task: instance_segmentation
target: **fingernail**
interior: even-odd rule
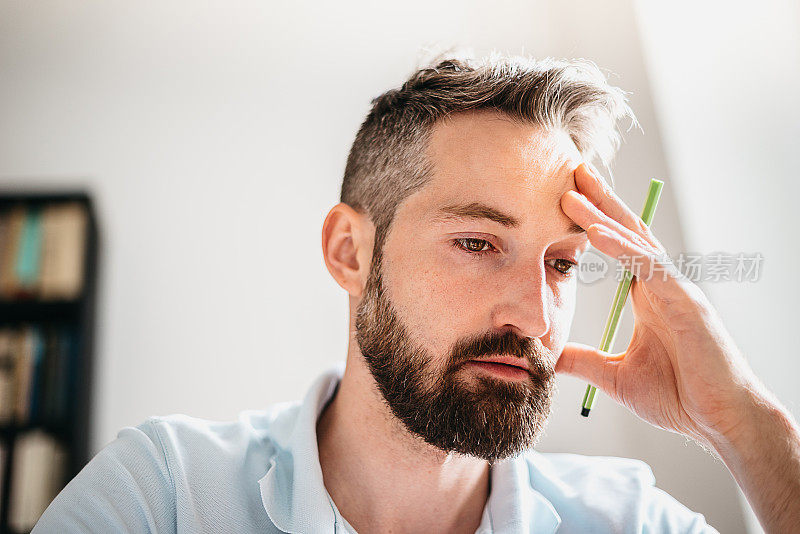
[[[599,172],[591,163],[587,163],[587,168],[589,171],[589,173],[592,177],[600,186],[603,190],[607,192],[611,190],[610,186],[601,176]]]
[[[587,170],[588,170],[590,175],[596,180],[600,182],[603,182],[600,178],[600,174],[599,172],[591,163],[587,162],[586,164]]]

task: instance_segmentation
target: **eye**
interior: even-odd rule
[[[482,255],[496,250],[487,240],[475,238],[460,238],[452,240],[453,246],[474,255]]]
[[[553,259],[546,262],[551,265],[557,271],[563,275],[568,276],[572,274],[572,271],[576,264],[576,262],[564,259]]]

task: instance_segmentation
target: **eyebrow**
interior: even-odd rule
[[[452,218],[459,219],[486,219],[491,220],[509,228],[517,227],[521,224],[518,219],[495,208],[479,202],[473,202],[468,204],[449,205],[443,207],[438,210],[438,218],[443,219],[448,219]]]
[[[474,202],[466,204],[458,204],[445,206],[439,209],[437,213],[436,219],[487,219],[498,223],[509,228],[517,228],[520,224],[519,219],[500,210],[480,202]],[[575,234],[585,233],[584,229],[571,219],[566,233]]]

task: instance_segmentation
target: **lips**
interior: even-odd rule
[[[491,363],[502,364],[521,369],[525,371],[529,371],[528,361],[522,358],[510,356],[498,356],[494,357],[476,359],[470,360],[476,362]]]

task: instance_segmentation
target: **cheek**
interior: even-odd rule
[[[460,332],[471,332],[480,327],[480,318],[486,315],[480,306],[481,302],[490,303],[489,293],[493,290],[477,269],[460,266],[456,269],[444,263],[448,260],[433,252],[423,252],[418,253],[398,255],[385,272],[386,285],[391,287],[390,296],[405,324],[413,331],[413,335],[438,351],[447,350]]]
[[[575,311],[576,293],[577,285],[574,281],[564,285],[555,292],[551,312],[551,326],[548,338],[545,344],[553,353],[555,358],[558,358],[568,339],[571,326]]]
[[[476,281],[466,277],[447,275],[432,267],[417,270],[413,275],[398,281],[397,287],[403,301],[409,304],[424,323],[433,325],[446,324],[455,328],[462,322],[469,322],[469,315],[478,312],[476,304],[481,302],[481,291],[486,291]]]

